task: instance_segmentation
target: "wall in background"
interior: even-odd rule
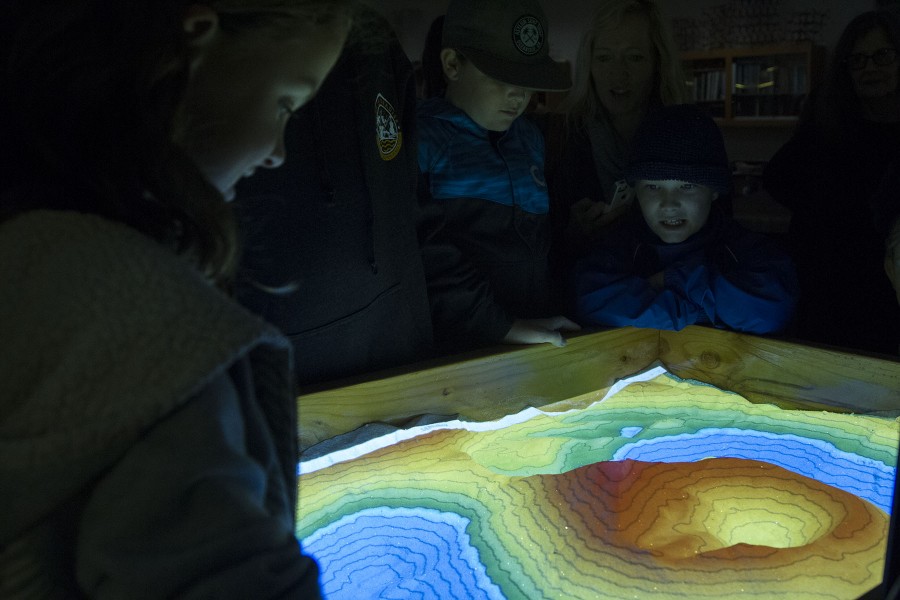
[[[433,19],[446,11],[450,0],[378,0],[374,5],[378,6],[393,25],[407,53],[412,60],[420,59],[427,30]],[[574,64],[579,40],[585,23],[596,0],[541,0],[550,24],[550,53],[556,60],[569,60]],[[777,2],[783,15],[795,10],[815,10],[827,12],[827,16],[818,41],[830,51],[848,22],[858,14],[885,4],[896,4],[897,0],[778,0],[768,0]],[[730,157],[735,160],[767,160],[790,136],[790,128],[730,128],[724,131]],[[665,15],[671,19],[684,18],[699,18],[705,10],[723,4],[726,0],[658,0]]]
[[[415,59],[420,58],[426,32],[432,20],[446,11],[450,0],[379,0],[375,3],[393,24],[410,58]],[[595,4],[595,0],[541,0],[550,23],[550,51],[554,58],[574,62],[578,43],[583,27]],[[828,17],[821,35],[821,42],[828,47],[832,46],[847,23],[856,15],[880,5],[896,3],[896,0],[781,0],[782,12],[794,10],[813,9],[828,12]],[[724,0],[660,0],[660,6],[669,18],[699,17],[704,10],[724,3]]]

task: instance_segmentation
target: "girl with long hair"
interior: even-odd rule
[[[203,5],[180,0],[10,0],[0,21],[0,147],[4,148],[0,184],[0,345],[0,488],[0,596],[5,598],[122,597],[318,598],[317,569],[294,538],[296,487],[296,421],[288,342],[274,328],[238,306],[221,288],[227,284],[236,253],[234,220],[228,203],[237,180],[259,168],[275,168],[283,162],[283,129],[290,115],[313,96],[341,52],[353,12],[347,0],[210,0]]]

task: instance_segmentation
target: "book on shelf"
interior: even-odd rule
[[[695,102],[701,102],[720,101],[724,99],[724,78],[722,69],[714,69],[710,70],[694,71],[693,80],[688,82],[689,86],[692,91],[692,97]]]

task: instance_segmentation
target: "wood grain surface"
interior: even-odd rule
[[[872,357],[834,349],[816,348],[796,343],[695,326],[676,332],[626,327],[571,336],[567,346],[560,349],[546,344],[533,346],[505,346],[414,365],[353,380],[339,381],[307,391],[298,397],[300,449],[369,423],[381,422],[400,425],[420,415],[448,415],[473,420],[495,419],[530,406],[552,406],[554,410],[581,407],[584,395],[594,398],[618,379],[636,373],[658,360],[679,377],[696,379],[739,394],[752,401],[772,403],[785,408],[890,414],[900,411],[900,361],[887,357]]]

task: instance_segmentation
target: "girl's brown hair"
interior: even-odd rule
[[[232,275],[237,257],[236,226],[231,207],[172,140],[173,120],[188,82],[188,54],[179,29],[188,0],[8,0],[0,28],[2,56],[0,67],[0,160],[1,221],[23,211],[41,208],[66,209],[98,214],[127,224],[190,257],[209,278],[222,283]],[[219,13],[221,26],[235,32],[263,27],[274,27],[273,36],[290,34],[290,25],[300,19],[323,23],[352,17],[352,0],[208,0],[204,3]],[[15,192],[36,182],[66,189],[62,194]]]

